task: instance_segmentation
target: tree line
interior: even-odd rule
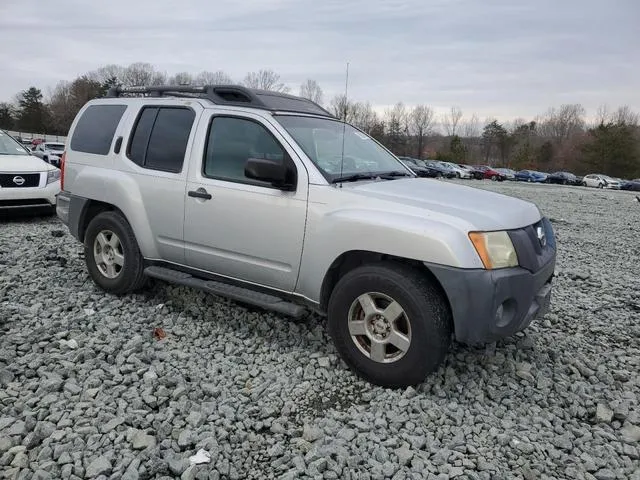
[[[398,155],[419,158],[431,158],[469,164],[484,164],[520,169],[532,169],[546,171],[566,170],[581,174],[596,172],[624,178],[640,178],[640,135],[639,116],[626,105],[613,110],[605,106],[599,108],[595,119],[588,124],[584,107],[579,104],[566,104],[552,108],[533,119],[518,119],[503,123],[491,118],[481,121],[476,114],[465,115],[460,107],[454,106],[438,116],[433,108],[425,104],[409,107],[400,102],[380,113],[376,112],[371,103],[351,101],[339,94],[325,102],[323,90],[315,80],[307,79],[295,93],[324,106],[336,116],[362,129]],[[127,66],[108,65],[86,73],[71,81],[61,81],[45,96],[35,85],[18,93],[13,102],[0,103],[0,128],[35,133],[65,135],[78,111],[87,101],[104,96],[111,87],[118,85],[126,86],[240,84],[253,88],[291,93],[290,88],[275,71],[269,70],[250,72],[241,80],[235,80],[223,71],[182,72],[169,76],[147,63],[135,63]]]

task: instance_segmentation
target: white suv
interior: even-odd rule
[[[197,288],[295,317],[312,310],[327,316],[330,335],[347,364],[370,382],[392,387],[416,384],[441,364],[453,338],[466,343],[493,341],[523,329],[548,309],[556,256],[554,235],[550,223],[532,203],[477,189],[417,177],[391,153],[362,131],[343,123],[315,103],[299,97],[235,86],[114,88],[105,99],[91,100],[78,114],[71,127],[63,168],[63,190],[58,199],[58,216],[84,245],[87,268],[94,281],[105,290],[119,295],[142,287],[146,276]]]
[[[60,190],[60,177],[61,173],[59,169],[30,154],[24,147],[7,133],[0,129],[0,212],[30,210],[35,209],[53,213],[56,205],[56,197]]]

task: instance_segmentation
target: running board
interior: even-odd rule
[[[147,276],[168,282],[203,290],[212,294],[228,298],[235,301],[242,302],[292,317],[299,318],[307,313],[305,307],[294,303],[288,302],[278,297],[237,286],[217,281],[202,279],[187,273],[167,268],[156,266],[149,266],[143,271]]]

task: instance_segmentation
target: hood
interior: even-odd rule
[[[56,168],[36,156],[30,155],[0,155],[0,173],[4,172],[7,173],[17,173],[42,172],[55,169]]]
[[[403,206],[419,208],[464,221],[472,225],[474,229],[487,231],[519,228],[530,225],[540,220],[541,216],[536,204],[512,197],[476,188],[423,178],[404,179],[346,184],[352,192],[366,197],[395,203],[399,213],[403,211]]]

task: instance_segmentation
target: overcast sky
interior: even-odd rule
[[[307,78],[317,79],[328,98],[344,89],[345,63],[350,61],[350,98],[370,102],[380,109],[399,101],[409,105],[425,103],[441,110],[457,104],[465,114],[504,119],[533,116],[561,103],[582,103],[591,115],[603,102],[613,107],[626,103],[640,112],[640,0],[403,0],[152,0],[0,0],[0,100],[11,100],[15,93],[34,84],[45,93],[57,83],[109,63],[126,65],[138,61],[150,62],[170,75],[180,71],[223,70],[240,81],[249,70],[274,69],[296,94],[300,83]]]

